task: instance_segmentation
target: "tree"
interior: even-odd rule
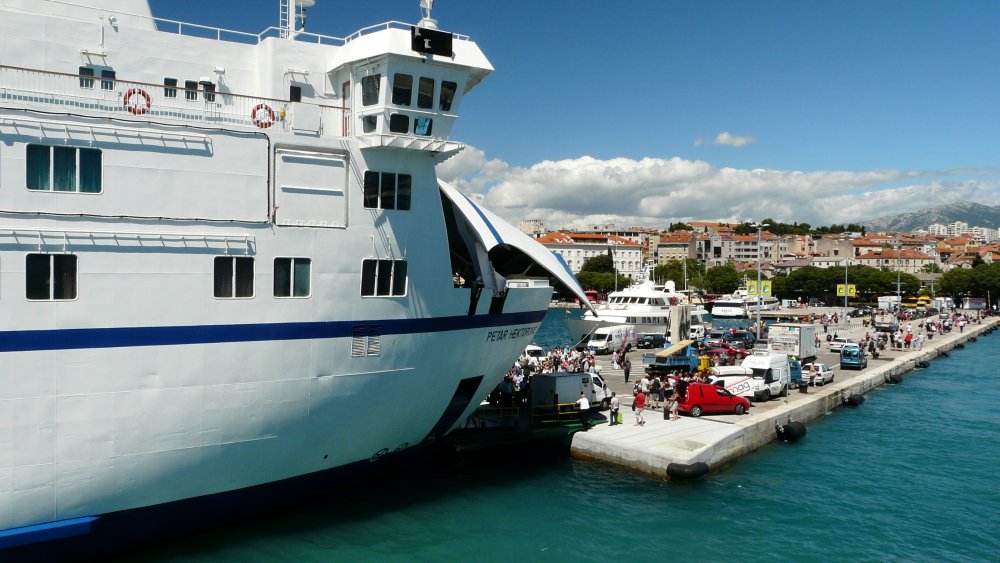
[[[934,263],[930,263],[925,265],[920,270],[925,273],[942,273],[942,270],[938,264]]]
[[[617,275],[617,285],[616,287],[615,274],[604,272],[582,271],[575,276],[585,290],[595,290],[606,293],[629,286],[631,280],[627,276]]]
[[[668,227],[668,232],[685,231],[693,231],[693,227],[691,225],[681,222],[676,223],[671,223]]]
[[[975,285],[974,280],[975,273],[972,269],[960,268],[954,268],[943,275],[937,286],[938,293],[956,298],[971,294]]]
[[[586,259],[581,267],[581,272],[592,272],[613,274],[615,270],[611,256],[607,254],[601,254],[596,256]]]
[[[660,265],[655,268],[653,272],[653,279],[658,283],[664,283],[669,280],[674,282],[675,286],[678,290],[685,289],[684,280],[684,262],[677,260],[671,260],[664,264]],[[703,265],[696,260],[696,259],[686,259],[687,265],[687,270],[688,288],[695,287],[701,287],[700,283],[705,270]]]
[[[737,289],[740,285],[741,277],[733,265],[727,264],[710,268],[705,272],[703,288],[710,293],[731,293]]]

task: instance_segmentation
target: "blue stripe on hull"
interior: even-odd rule
[[[15,331],[0,331],[0,352],[10,352],[202,344],[243,342],[338,338],[351,337],[356,325],[378,325],[382,335],[430,333],[541,322],[546,311],[538,311],[502,314],[411,319],[367,320],[254,324],[95,328]]]

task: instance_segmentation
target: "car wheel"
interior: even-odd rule
[[[767,402],[771,400],[771,394],[770,389],[765,389],[763,393],[763,396],[762,400],[763,402]]]
[[[780,396],[783,397],[787,397],[788,393],[788,386],[783,386],[782,391],[781,389]]]
[[[738,415],[743,415],[745,412],[745,406],[742,404],[737,404],[735,410],[735,414]]]
[[[830,384],[831,383],[834,381],[834,377],[835,377],[832,373],[829,380]]]
[[[695,405],[690,409],[689,414],[693,417],[700,417],[703,411],[701,407],[699,405]]]

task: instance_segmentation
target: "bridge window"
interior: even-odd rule
[[[457,89],[457,83],[448,81],[442,81],[439,102],[440,111],[450,111]]]
[[[198,81],[185,81],[185,99],[189,101],[194,101],[198,99]]]
[[[364,207],[378,209],[388,209],[409,210],[411,205],[412,183],[412,177],[408,174],[399,174],[383,172],[366,171],[364,179]]]
[[[26,185],[29,190],[87,193],[101,193],[102,159],[101,151],[97,149],[29,144],[26,147]]]
[[[390,131],[396,133],[409,133],[409,116],[395,113],[390,115],[389,126]]]
[[[26,259],[26,298],[30,300],[72,300],[77,298],[77,256],[70,254],[27,254]]]
[[[361,83],[362,91],[362,104],[365,106],[370,106],[379,103],[380,87],[381,74],[378,74],[363,76]]]
[[[214,296],[218,298],[252,298],[254,294],[254,259],[250,257],[238,257],[225,256],[214,258]]]
[[[362,274],[361,295],[367,297],[404,296],[406,292],[407,274],[407,263],[403,260],[390,260],[364,259],[362,267]]]
[[[410,106],[412,97],[413,79],[411,75],[397,73],[394,76],[392,94],[392,104],[402,106]]]
[[[274,297],[309,297],[311,293],[311,260],[307,258],[275,258],[274,265]]]
[[[428,117],[414,117],[414,135],[429,136],[432,134],[433,120]]]
[[[301,86],[295,85],[290,85],[289,90],[289,102],[301,102],[302,98],[302,90]]]
[[[417,107],[423,109],[431,109],[433,105],[433,98],[435,82],[432,78],[422,77],[419,80],[417,103]]]

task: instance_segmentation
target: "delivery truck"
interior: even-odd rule
[[[814,361],[818,352],[816,336],[816,326],[812,324],[798,323],[775,323],[770,326],[768,332],[768,346],[772,352],[783,353],[796,357],[802,364]]]

